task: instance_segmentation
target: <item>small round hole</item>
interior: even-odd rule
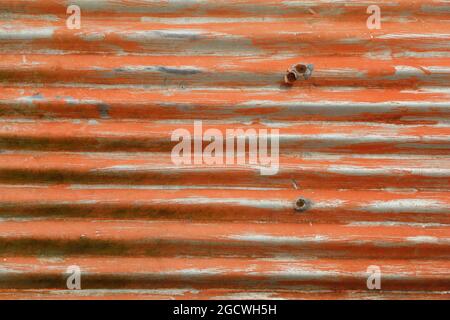
[[[301,211],[305,211],[308,207],[308,201],[302,198],[299,198],[295,203],[295,210],[301,212]]]
[[[285,77],[285,82],[290,84],[296,81],[297,79],[296,74],[293,72],[288,72]]]
[[[302,64],[299,64],[295,66],[295,70],[299,73],[305,73],[307,69],[307,67],[306,66]]]

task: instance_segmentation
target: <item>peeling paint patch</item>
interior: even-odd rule
[[[412,199],[407,199],[384,201],[375,201],[368,204],[367,209],[368,211],[376,213],[388,212],[395,213],[407,212],[416,213],[426,212],[427,213],[444,214],[448,214],[450,209],[447,204],[436,200],[426,200],[411,198]]]

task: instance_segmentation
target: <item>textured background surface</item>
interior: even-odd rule
[[[0,0],[0,299],[21,298],[372,298],[450,298],[450,88],[450,3],[444,0],[340,1],[199,0],[159,1],[108,1]],[[202,120],[205,128],[280,127],[281,167],[277,176],[261,176],[259,170],[246,166],[176,168],[170,160],[170,134],[175,128],[191,128],[194,120]],[[314,76],[289,88],[281,85],[287,67],[300,62],[315,64]],[[66,29],[66,7],[77,3],[83,12],[81,30]],[[82,276],[82,291],[66,290],[66,267],[80,265]],[[368,291],[366,285],[368,265],[378,265],[382,272],[382,291]],[[382,22],[380,30],[367,30],[367,8],[371,3],[381,6]],[[299,196],[309,201],[309,209],[301,213],[293,209]]]

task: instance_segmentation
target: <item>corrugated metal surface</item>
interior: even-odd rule
[[[13,0],[0,2],[0,215],[0,299],[21,298],[400,298],[450,298],[450,101],[450,4],[443,0],[342,1],[200,0],[157,1],[93,0]],[[203,120],[204,128],[280,128],[280,172],[267,177],[251,166],[177,167],[170,161],[171,133],[175,128],[192,128],[194,120]],[[282,84],[286,70],[297,62],[315,65],[312,77],[288,87]],[[66,269],[75,264],[82,270],[80,292],[66,289]],[[382,290],[367,290],[367,267],[372,265],[381,267]],[[381,7],[382,29],[367,29],[367,7],[373,3]],[[66,28],[68,4],[81,6],[81,30]],[[307,200],[306,211],[294,210],[298,198]]]

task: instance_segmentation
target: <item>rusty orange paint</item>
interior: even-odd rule
[[[236,0],[204,1],[48,0],[13,0],[0,3],[0,299],[450,299],[450,49],[449,2],[444,0],[314,1]],[[273,176],[262,176],[258,168],[249,165],[175,166],[171,159],[171,133],[180,127],[193,132],[194,120],[202,121],[204,129],[280,129],[279,171]],[[298,64],[315,66],[311,77],[285,85],[286,70]],[[82,290],[67,290],[67,266],[78,265],[82,271]],[[81,6],[81,30],[66,28],[68,4]],[[368,266],[378,265],[382,272],[382,290],[367,289]],[[373,3],[381,8],[381,29],[367,29],[367,7]]]

